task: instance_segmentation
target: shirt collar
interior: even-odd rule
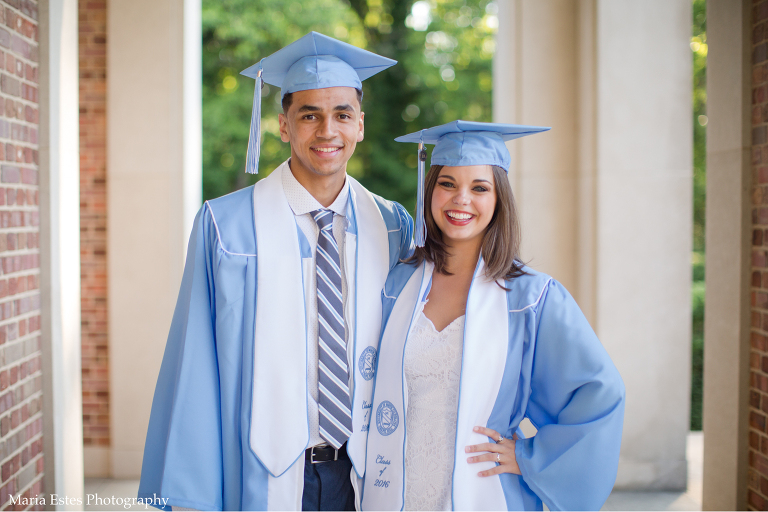
[[[283,170],[282,179],[284,190],[290,207],[295,215],[301,215],[310,213],[315,210],[324,208],[298,181],[292,173],[289,166],[287,164]],[[334,201],[328,208],[336,214],[344,216],[346,215],[349,192],[349,180],[345,179],[344,185]]]

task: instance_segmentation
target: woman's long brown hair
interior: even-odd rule
[[[518,217],[511,187],[505,170],[497,166],[491,166],[496,190],[496,204],[493,216],[483,236],[480,253],[485,263],[485,273],[488,278],[495,280],[510,280],[525,274],[519,255],[520,245],[520,233]],[[438,272],[450,275],[446,268],[448,256],[448,247],[442,239],[442,233],[435,222],[431,209],[433,192],[443,165],[431,165],[425,180],[424,210],[426,226],[425,246],[416,248],[415,252],[407,261],[419,264],[426,260],[434,264]]]

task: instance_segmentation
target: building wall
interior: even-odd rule
[[[752,231],[751,332],[749,411],[749,444],[748,503],[751,508],[763,511],[768,504],[768,427],[766,423],[768,411],[768,0],[754,0],[751,23],[752,33],[752,155]]]
[[[752,0],[707,0],[707,117],[706,294],[704,358],[703,415],[704,446],[702,510],[743,510],[747,508],[750,354],[750,287],[752,260],[752,146],[751,101],[753,89],[751,25]]]
[[[79,17],[80,158],[81,280],[83,407],[83,437],[86,453],[86,471],[106,466],[105,457],[110,441],[109,416],[109,383],[107,321],[107,226],[106,187],[106,27],[107,19],[106,0],[79,0]]]
[[[0,507],[5,506],[10,495],[34,496],[42,492],[43,466],[42,441],[42,373],[40,325],[40,294],[38,153],[39,101],[38,4],[30,0],[1,0],[0,5],[0,133],[0,480]]]

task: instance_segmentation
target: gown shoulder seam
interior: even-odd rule
[[[238,256],[256,257],[258,254],[253,254],[237,253],[229,251],[223,246],[221,234],[212,208],[209,203],[209,201],[205,201],[205,207],[207,208],[216,231],[218,244],[221,250],[226,253],[231,255]]]
[[[525,310],[536,306],[541,300],[544,294],[544,292],[549,284],[552,280],[554,279],[550,277],[544,284],[537,299],[532,303],[520,309],[513,310],[509,310],[510,313],[521,312]]]

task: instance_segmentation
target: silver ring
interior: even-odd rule
[[[496,441],[497,444],[502,442],[505,438],[500,434],[499,433],[499,437]]]
[[[497,458],[496,456],[497,461],[496,462],[500,464],[500,453],[497,453]]]

